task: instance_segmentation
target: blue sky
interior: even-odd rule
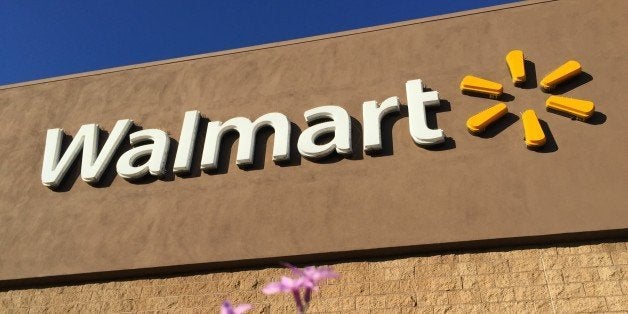
[[[146,62],[256,45],[407,20],[511,2],[515,0],[403,0],[399,1],[369,0],[276,0],[174,1],[157,0],[153,1],[39,1],[1,0],[0,5],[0,85]]]

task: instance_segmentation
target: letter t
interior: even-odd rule
[[[408,109],[410,134],[415,143],[419,145],[434,145],[444,142],[445,136],[442,129],[432,129],[428,128],[426,118],[425,107],[432,106],[438,106],[440,103],[438,93],[437,91],[432,91],[426,92],[423,90],[424,86],[421,80],[417,79],[406,82],[407,103]]]

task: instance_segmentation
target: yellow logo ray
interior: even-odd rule
[[[524,64],[524,56],[523,51],[519,50],[511,50],[506,56],[506,60],[510,73],[513,83],[516,85],[520,84],[526,81],[526,76]]]
[[[503,86],[501,84],[481,78],[469,75],[468,75],[463,78],[460,84],[460,88],[463,94],[467,93],[470,94],[479,94],[488,96],[491,98],[495,98],[500,97],[503,91]]]
[[[576,76],[582,72],[581,66],[579,62],[572,60],[565,63],[544,77],[539,84],[541,89],[546,92],[550,91],[560,84]]]
[[[589,101],[565,97],[557,96],[550,96],[546,101],[546,107],[548,110],[553,110],[563,112],[575,116],[576,119],[583,121],[589,118],[593,115],[595,107],[593,102]]]
[[[544,145],[546,141],[546,137],[541,126],[537,116],[534,110],[529,109],[522,112],[521,117],[523,122],[524,132],[524,138],[527,148],[536,148],[540,147]]]
[[[483,132],[488,126],[502,117],[508,112],[507,106],[503,103],[499,103],[478,113],[474,115],[468,119],[466,124],[469,131],[473,134],[477,134]]]

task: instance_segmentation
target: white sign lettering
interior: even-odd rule
[[[81,127],[61,158],[60,159],[63,134],[63,129],[51,129],[47,131],[46,141],[42,171],[42,183],[46,186],[54,187],[58,186],[81,150],[83,151],[81,169],[81,176],[84,181],[92,183],[99,181],[103,173],[121,142],[128,131],[132,124],[131,120],[125,119],[117,122],[99,154],[97,155],[99,130],[98,125],[94,124],[88,124]]]
[[[343,108],[336,106],[324,106],[311,109],[304,113],[305,121],[311,122],[325,118],[331,119],[333,121],[319,123],[312,126],[303,131],[299,137],[297,146],[300,154],[306,157],[313,159],[322,158],[335,151],[339,154],[352,154],[351,141],[351,119],[349,115]],[[334,139],[327,143],[319,145],[314,142],[318,137],[328,133],[334,133]]]
[[[132,124],[132,120],[126,119],[117,122],[100,152],[97,154],[99,130],[97,124],[88,124],[81,127],[65,152],[61,154],[63,134],[62,129],[49,129],[47,133],[42,172],[42,183],[47,186],[58,187],[78,155],[82,150],[81,176],[84,181],[94,183],[99,181]],[[217,169],[221,139],[226,133],[234,131],[239,133],[236,163],[240,166],[253,165],[256,133],[262,128],[267,127],[274,129],[273,160],[278,163],[290,159],[290,145],[291,123],[285,115],[276,112],[263,115],[254,121],[244,117],[235,117],[224,122],[216,121],[208,122],[206,135],[201,158],[201,169],[208,170]],[[353,154],[351,134],[351,117],[343,107],[330,105],[313,108],[304,113],[305,120],[312,125],[303,131],[298,138],[297,147],[300,154],[309,159],[318,159],[323,158],[335,152],[342,155]],[[167,171],[166,166],[170,144],[170,139],[165,131],[155,129],[146,129],[129,134],[130,143],[133,147],[121,155],[116,164],[116,171],[123,178],[133,180],[149,175],[160,177]],[[415,143],[426,146],[438,144],[446,140],[442,129],[431,129],[427,126],[426,107],[439,105],[438,91],[424,91],[424,86],[421,80],[411,80],[406,83],[407,100],[410,135]],[[401,111],[399,97],[389,97],[378,106],[377,101],[368,101],[363,103],[363,151],[374,152],[382,149],[381,122],[385,116]],[[176,173],[190,173],[195,144],[200,122],[201,113],[195,110],[186,112],[182,124],[181,133],[172,171]],[[327,134],[334,135],[331,140],[324,144],[317,144],[316,139]],[[138,163],[143,158],[148,159],[138,166]],[[317,123],[321,119],[330,120]]]
[[[206,170],[212,170],[218,168],[218,159],[221,137],[228,132],[234,130],[239,133],[239,140],[236,163],[238,165],[249,165],[253,163],[255,140],[255,135],[260,128],[268,126],[273,128],[275,132],[275,136],[273,150],[273,160],[277,162],[290,159],[289,158],[290,123],[286,116],[280,113],[270,113],[262,116],[253,122],[246,118],[242,117],[233,118],[223,123],[217,121],[208,123],[206,138],[204,145],[201,163],[201,169]]]

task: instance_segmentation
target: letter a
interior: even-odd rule
[[[298,140],[298,149],[301,155],[313,159],[323,158],[331,153],[335,150],[339,154],[352,154],[351,141],[351,122],[350,117],[344,109],[338,106],[323,106],[308,110],[304,114],[306,121],[310,122],[324,118],[332,119],[334,121],[325,122],[314,125],[303,131]],[[334,132],[334,138],[328,143],[319,145],[314,142],[320,135]]]
[[[164,131],[156,129],[148,129],[132,133],[130,136],[130,143],[133,145],[150,140],[154,142],[153,143],[135,147],[124,153],[119,159],[116,166],[117,171],[119,175],[126,179],[132,180],[141,178],[149,173],[154,176],[162,176],[165,172],[165,165],[169,148],[169,137]],[[148,161],[141,165],[135,166],[134,165],[138,159],[145,156],[150,156]]]

